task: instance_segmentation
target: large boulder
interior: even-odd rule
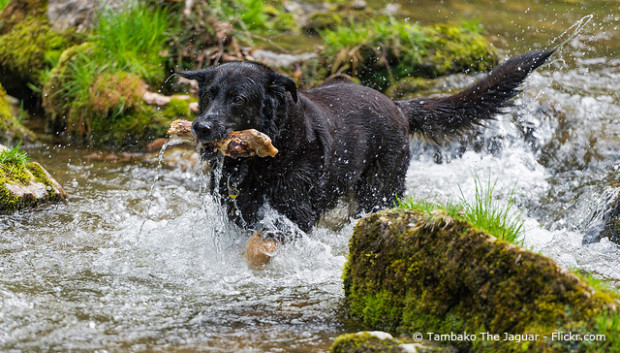
[[[0,213],[5,213],[12,212],[19,209],[37,206],[44,203],[62,201],[66,200],[68,196],[60,184],[52,178],[50,174],[39,164],[35,162],[26,160],[23,155],[23,152],[17,152],[6,147],[0,144]],[[20,158],[16,154],[22,154]]]
[[[415,210],[390,210],[373,214],[359,221],[350,242],[350,253],[344,274],[345,293],[350,314],[373,328],[402,333],[411,336],[422,335],[424,339],[446,340],[460,350],[479,352],[496,351],[511,352],[520,351],[537,352],[608,351],[620,349],[620,332],[618,308],[620,295],[596,283],[592,284],[561,267],[550,259],[489,235],[463,221],[454,219],[439,211],[431,215]],[[577,339],[587,334],[606,334],[606,340],[588,341]],[[476,335],[476,339],[451,340],[450,333]]]

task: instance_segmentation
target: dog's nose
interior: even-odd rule
[[[196,121],[192,126],[192,128],[198,140],[207,140],[210,138],[212,131],[212,127],[210,123],[206,122],[202,122]]]

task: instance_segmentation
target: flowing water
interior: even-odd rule
[[[152,162],[111,162],[86,158],[88,153],[72,147],[41,144],[27,148],[31,158],[42,163],[65,187],[70,196],[70,202],[0,217],[0,351],[17,352],[57,351],[142,352],[326,352],[335,336],[363,328],[345,317],[341,276],[354,219],[339,232],[317,227],[311,235],[282,247],[265,271],[250,271],[242,256],[247,235],[224,221],[212,198],[205,191],[205,176],[195,172],[162,169]],[[611,187],[620,170],[620,111],[619,4],[611,1],[587,1],[588,5],[555,1],[454,2],[418,1],[411,18],[424,22],[446,21],[453,17],[478,18],[502,52],[508,56],[545,45],[580,18],[593,13],[592,22],[549,63],[531,76],[513,108],[468,142],[439,150],[413,142],[414,156],[407,177],[408,189],[415,197],[446,200],[472,197],[475,180],[497,182],[496,197],[506,199],[512,193],[526,225],[525,246],[550,256],[563,265],[587,269],[615,282],[620,281],[620,247],[606,239],[585,246],[582,242],[600,226],[600,215],[617,191]],[[435,94],[463,88],[476,77],[457,75],[442,80]]]

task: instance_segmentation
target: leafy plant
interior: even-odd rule
[[[0,11],[3,10],[10,1],[11,0],[0,0]]]

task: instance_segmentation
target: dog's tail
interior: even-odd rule
[[[427,139],[439,143],[470,129],[475,125],[479,125],[484,120],[491,119],[504,108],[510,105],[509,100],[521,91],[517,88],[531,72],[545,62],[556,49],[545,51],[533,51],[511,59],[496,67],[490,74],[462,92],[451,96],[432,98],[420,98],[404,101],[395,102],[409,119],[410,134],[418,134]]]

